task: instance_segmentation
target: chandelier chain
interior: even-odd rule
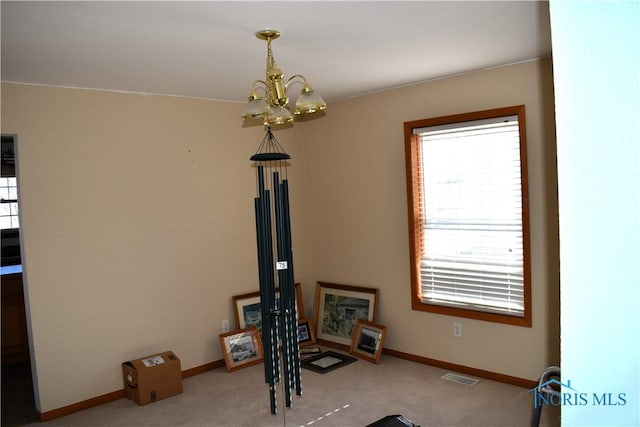
[[[270,69],[274,68],[278,68],[274,58],[271,47],[271,43],[272,39],[270,38],[269,37],[267,44],[267,65],[266,69],[268,74]]]

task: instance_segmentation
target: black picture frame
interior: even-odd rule
[[[344,354],[339,353],[332,351],[326,351],[304,360],[301,364],[301,368],[307,369],[322,374],[329,372],[358,360],[357,358]]]

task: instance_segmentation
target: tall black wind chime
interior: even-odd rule
[[[250,159],[256,163],[257,193],[255,200],[258,263],[262,320],[262,335],[264,354],[265,381],[269,385],[271,414],[276,414],[276,384],[282,379],[285,407],[291,407],[291,392],[294,388],[297,396],[302,396],[299,352],[297,332],[297,319],[294,284],[294,276],[291,237],[287,172],[287,161],[291,158],[281,147],[269,128],[257,151]]]

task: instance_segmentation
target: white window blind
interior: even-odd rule
[[[524,267],[519,127],[517,115],[492,119],[414,129],[419,138],[419,148],[421,167],[421,194],[420,200],[422,244],[420,262],[421,300],[427,303],[524,317]]]

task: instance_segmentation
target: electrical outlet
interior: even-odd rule
[[[222,332],[225,333],[229,331],[229,320],[223,320],[222,323]]]
[[[453,325],[453,333],[454,337],[462,337],[462,324],[460,323],[454,322]]]

